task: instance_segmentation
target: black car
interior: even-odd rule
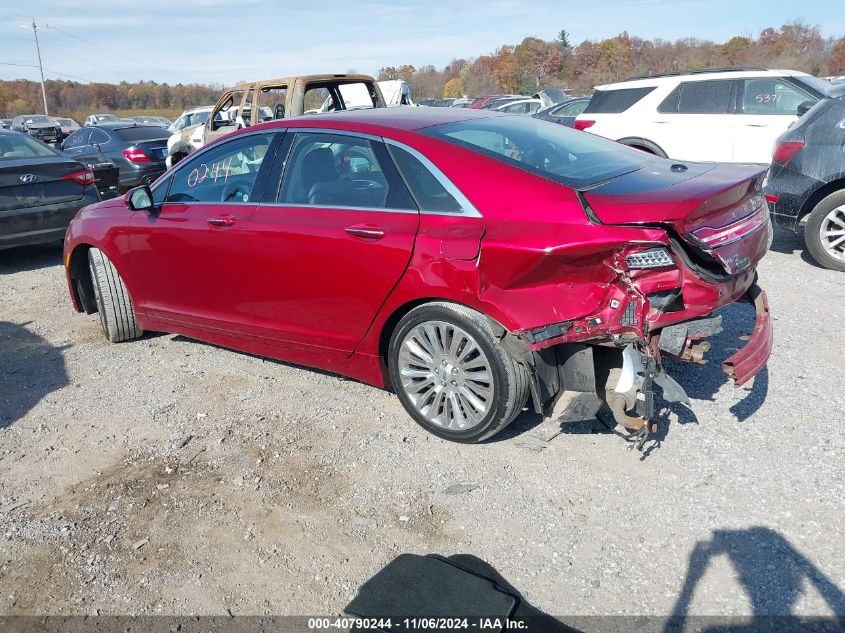
[[[49,242],[63,238],[68,224],[80,208],[98,201],[99,197],[94,186],[94,176],[90,168],[68,157],[57,150],[23,133],[1,130],[0,135],[0,249],[18,246]]]
[[[119,185],[122,190],[153,182],[166,169],[167,143],[170,133],[162,127],[133,124],[122,122],[80,128],[66,139],[62,147],[66,154],[87,164],[111,163],[119,167]]]
[[[33,114],[29,115],[19,115],[14,118],[11,129],[15,131],[26,133],[42,141],[50,143],[60,143],[63,137],[60,125],[45,115]]]
[[[590,100],[589,96],[581,98],[574,98],[539,111],[531,116],[535,118],[541,119],[553,122],[569,127],[574,127],[574,122],[576,118],[586,107]]]
[[[795,231],[803,224],[805,243],[810,254],[822,267],[845,272],[845,93],[834,98],[823,99],[811,108],[777,140],[764,191],[775,223]]]

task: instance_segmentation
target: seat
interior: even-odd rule
[[[312,149],[304,158],[302,164],[302,183],[306,201],[311,198],[313,187],[319,183],[336,182],[339,178],[339,174],[336,166],[333,152],[328,147]]]

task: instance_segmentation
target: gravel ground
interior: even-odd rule
[[[754,312],[746,305],[724,309],[726,327],[706,366],[674,365],[675,376],[693,397],[693,406],[664,411],[657,442],[638,454],[595,422],[572,425],[549,440],[556,426],[526,413],[504,433],[484,445],[466,446],[440,441],[412,423],[393,395],[349,380],[206,345],[177,336],[149,334],[139,341],[111,346],[101,335],[97,318],[71,313],[57,246],[0,251],[0,614],[338,614],[363,582],[401,552],[475,555],[490,563],[537,607],[551,614],[845,614],[844,460],[842,379],[843,277],[803,259],[797,239],[780,236],[760,270],[776,321],[776,347],[768,368],[743,390],[727,384],[718,363],[750,328]]]

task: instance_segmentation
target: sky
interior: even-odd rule
[[[764,28],[798,20],[820,27],[825,38],[845,36],[844,0],[672,0],[591,0],[581,3],[558,0],[481,0],[472,2],[441,0],[338,0],[303,2],[260,0],[87,0],[81,4],[58,0],[28,0],[25,15],[20,4],[5,0],[6,9],[0,12],[0,79],[39,78],[31,21],[36,20],[46,78],[109,82],[153,80],[158,82],[232,84],[239,81],[324,72],[355,71],[374,74],[382,67],[406,64],[443,66],[455,58],[473,58],[533,35],[550,41],[562,29],[569,31],[572,43],[611,37],[623,31],[648,39],[672,40],[688,36],[722,42],[737,34],[755,37]]]

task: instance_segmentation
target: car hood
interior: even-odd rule
[[[55,128],[60,126],[56,123],[30,123],[25,125],[27,129],[40,129]]]

